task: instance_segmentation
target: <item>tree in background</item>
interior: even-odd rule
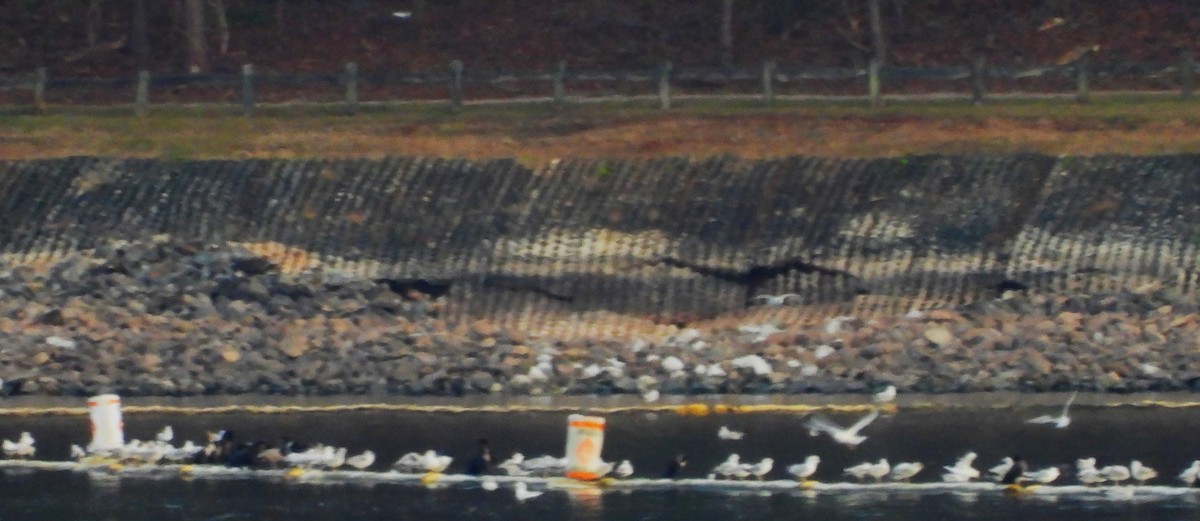
[[[133,4],[132,23],[131,31],[132,33],[132,50],[136,60],[138,68],[143,69],[147,68],[149,61],[149,43],[147,23],[146,0],[134,0]]]
[[[720,60],[721,66],[727,69],[731,69],[734,65],[733,52],[733,36],[732,32],[733,18],[733,0],[722,0],[722,11],[720,35],[720,45],[721,51]]]
[[[186,58],[186,67],[189,72],[195,74],[209,71],[209,66],[205,39],[204,0],[184,0],[184,11]]]

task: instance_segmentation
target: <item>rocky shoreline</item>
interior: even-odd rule
[[[891,383],[904,393],[1047,392],[1071,390],[1122,393],[1200,390],[1200,323],[1196,299],[1158,283],[1097,295],[1053,295],[1008,291],[1002,298],[896,316],[840,316],[818,321],[724,320],[664,328],[659,335],[557,339],[494,321],[452,313],[445,298],[381,281],[357,279],[326,270],[285,275],[270,261],[238,246],[195,244],[162,237],[142,243],[118,243],[36,264],[11,260],[0,272],[0,396],[84,396],[111,391],[125,396],[274,395],[297,396],[459,396],[656,395],[865,393]]]

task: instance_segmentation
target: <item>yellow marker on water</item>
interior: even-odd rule
[[[689,416],[706,416],[710,413],[709,408],[706,404],[700,403],[694,403],[681,406],[676,410],[680,415]]]
[[[1018,495],[1028,493],[1040,487],[1040,484],[1020,485],[1022,484],[1009,484],[1004,487],[1005,492],[1011,495]]]
[[[183,465],[179,467],[179,473],[182,475],[187,475],[191,474],[194,469],[193,465]]]
[[[305,472],[303,468],[297,467],[292,467],[285,472],[285,477],[295,479],[301,477]]]
[[[809,490],[813,488],[818,482],[814,480],[805,480],[800,482],[800,488],[804,490]]]
[[[440,480],[443,474],[438,472],[430,472],[421,477],[421,484],[428,486],[435,484],[439,480]]]
[[[730,406],[723,404],[718,404],[713,406],[713,412],[718,414],[722,414],[730,412],[731,410]]]

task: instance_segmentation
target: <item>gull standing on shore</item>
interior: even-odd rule
[[[894,481],[907,481],[924,469],[923,464],[919,462],[905,462],[903,463],[899,463],[892,467],[890,478]]]
[[[1133,479],[1137,481],[1139,485],[1144,485],[1146,481],[1157,477],[1158,473],[1155,469],[1146,466],[1138,460],[1133,460],[1129,467]]]
[[[815,473],[820,463],[820,457],[817,455],[811,455],[806,458],[804,462],[799,464],[795,464],[787,467],[787,472],[795,477],[800,481],[805,481]]]
[[[358,470],[363,470],[371,466],[375,460],[375,453],[370,450],[366,450],[362,453],[345,459],[345,464]]]
[[[616,468],[615,473],[617,477],[622,478],[627,478],[633,474],[634,470],[633,466],[629,460],[623,460]]]
[[[850,426],[845,428],[833,423],[828,419],[822,416],[816,416],[808,420],[805,424],[811,436],[817,436],[820,431],[828,434],[837,442],[852,448],[856,447],[868,438],[858,434],[879,416],[879,409],[875,409]]]
[[[1042,424],[1051,424],[1058,429],[1063,429],[1070,425],[1071,421],[1067,411],[1079,392],[1075,391],[1064,405],[1061,413],[1057,416],[1043,415],[1027,420],[1027,423]]]
[[[160,432],[156,434],[156,440],[161,443],[168,443],[172,441],[174,437],[172,428],[170,425],[166,425]]]
[[[897,395],[897,388],[893,385],[888,385],[887,387],[873,395],[873,401],[876,403],[888,403],[894,400]]]
[[[1185,482],[1187,486],[1192,486],[1196,480],[1198,475],[1200,475],[1200,460],[1194,460],[1192,464],[1178,475],[1178,477],[1181,481]]]
[[[1043,484],[1051,483],[1059,477],[1061,473],[1057,467],[1051,466],[1035,471],[1026,472],[1021,475],[1019,479],[1033,481]]]
[[[541,491],[532,491],[528,490],[526,483],[521,480],[514,485],[515,496],[517,500],[522,501],[529,499],[536,498],[544,493]]]
[[[730,455],[725,461],[715,467],[710,474],[710,479],[711,479],[717,476],[724,477],[728,477],[734,474],[740,466],[740,456],[736,453]]]
[[[1095,465],[1097,460],[1094,457],[1077,459],[1076,464],[1077,472],[1076,476],[1079,481],[1086,485],[1092,485],[1102,483],[1107,480],[1097,469]]]
[[[36,453],[35,440],[29,432],[21,432],[17,441],[3,440],[2,447],[4,455],[12,457],[27,459],[32,458]]]
[[[1132,476],[1129,467],[1122,465],[1110,465],[1099,469],[1099,473],[1108,481],[1112,481],[1114,484],[1118,484],[1122,481],[1129,480]]]

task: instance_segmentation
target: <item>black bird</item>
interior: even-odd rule
[[[674,459],[670,461],[664,474],[664,478],[675,478],[687,464],[687,458],[682,454],[678,454]]]
[[[481,475],[486,473],[489,469],[492,458],[487,439],[479,439],[479,451],[468,463],[466,471],[467,475]]]
[[[1020,455],[1013,455],[1013,464],[1009,471],[1005,474],[1001,480],[1001,484],[1010,485],[1017,484],[1022,475],[1028,470],[1028,464],[1024,461]]]
[[[267,443],[260,441],[248,442],[239,445],[230,452],[225,462],[226,467],[234,467],[249,468],[256,464],[258,454],[267,448]]]

